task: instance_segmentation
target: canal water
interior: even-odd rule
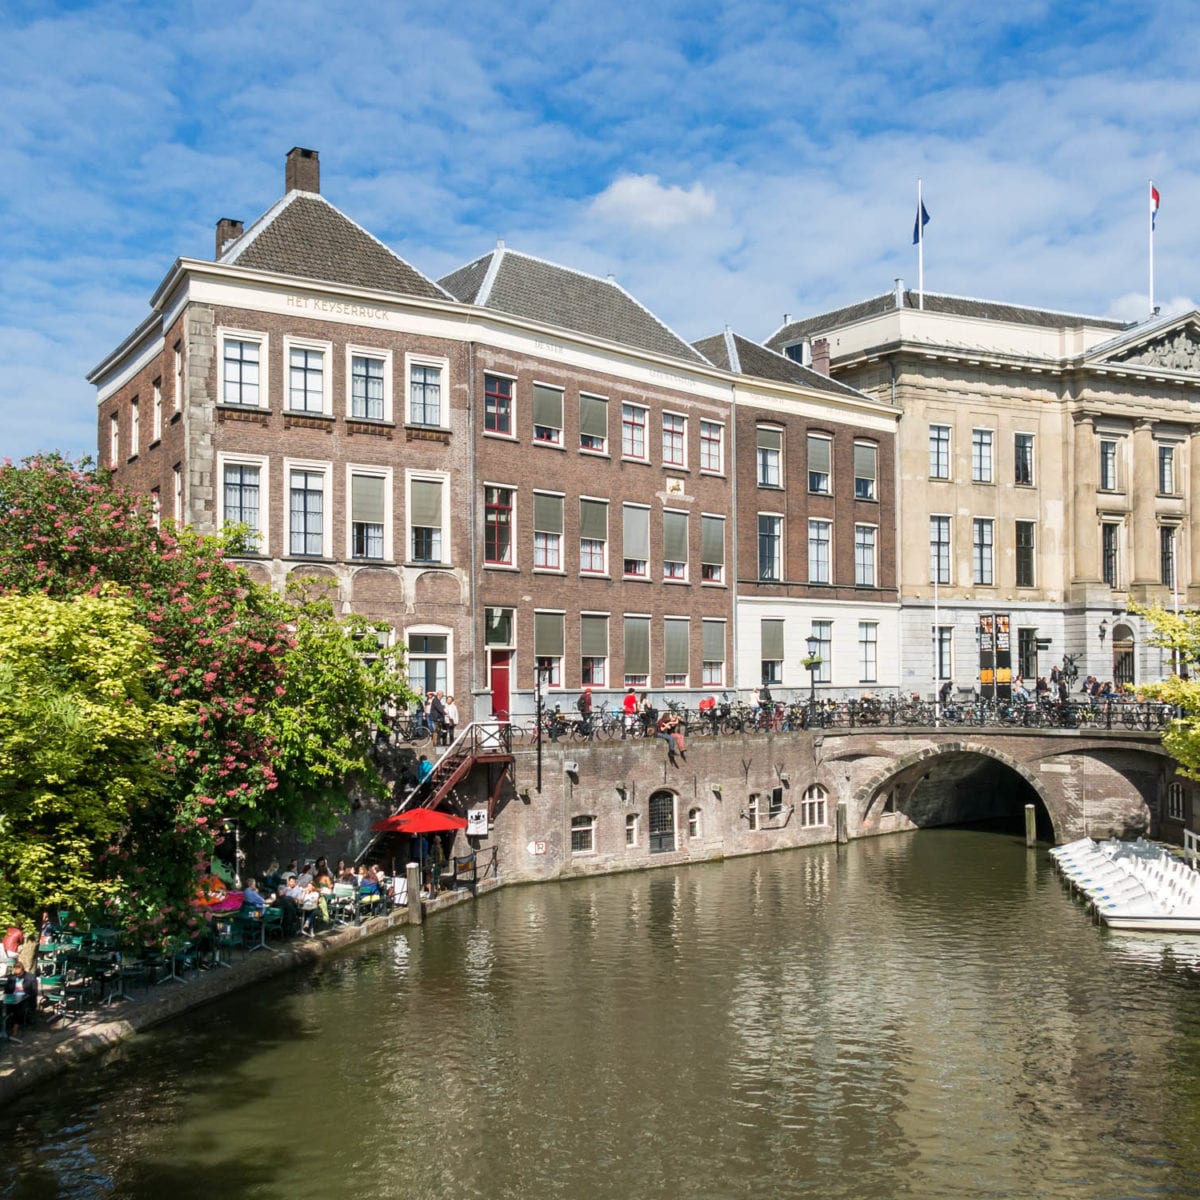
[[[507,1197],[804,1197],[895,1198],[1200,1196],[1200,949],[1185,941],[1117,936],[1097,927],[1062,888],[1044,850],[1029,855],[1014,835],[973,830],[936,830],[698,866],[506,890],[191,1015],[16,1102],[0,1119],[0,1197],[240,1200]]]

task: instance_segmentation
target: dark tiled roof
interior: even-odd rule
[[[509,250],[500,248],[445,277],[439,282],[461,301],[647,351],[695,362],[702,361],[697,351],[615,283]]]
[[[696,348],[713,364],[723,369],[758,378],[796,384],[833,394],[862,397],[862,393],[798,363],[782,354],[758,344],[738,334],[730,333],[716,335],[694,343]],[[733,341],[737,362],[731,363],[729,340]]]
[[[420,297],[445,299],[445,292],[317,194],[291,193],[247,231],[219,261],[281,274]]]
[[[1077,328],[1085,325],[1116,330],[1126,329],[1125,323],[1115,320],[1007,304],[999,302],[958,297],[926,292],[924,298],[925,311],[1055,329]],[[773,348],[779,347],[894,310],[896,306],[894,291],[852,305],[785,325],[767,339],[766,345]],[[903,307],[918,309],[918,293],[908,290],[903,293]]]

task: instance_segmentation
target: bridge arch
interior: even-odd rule
[[[1058,790],[1038,777],[1030,766],[999,747],[978,740],[957,740],[928,745],[897,757],[871,773],[854,791],[852,802],[863,834],[883,831],[888,814],[897,814],[891,821],[905,820],[914,827],[962,823],[1007,817],[1022,809],[1026,803],[1035,803],[1040,835],[1054,841],[1070,823]]]

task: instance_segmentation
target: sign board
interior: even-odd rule
[[[536,856],[545,855],[547,846],[545,840],[536,840],[528,843],[527,848],[528,853]]]
[[[486,808],[468,809],[467,816],[468,824],[466,832],[467,836],[486,836],[488,832],[488,816]]]
[[[1011,698],[1012,665],[1010,619],[1009,614],[982,614],[979,619],[978,637],[979,645],[979,674],[981,695],[986,699],[1002,699],[1007,700]]]

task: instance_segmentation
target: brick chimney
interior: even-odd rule
[[[830,376],[830,350],[828,338],[817,338],[811,342],[811,369],[825,376]]]
[[[319,153],[314,150],[297,147],[293,147],[288,153],[286,161],[285,180],[285,192],[296,190],[315,193],[320,193]]]
[[[243,221],[227,218],[220,218],[216,224],[215,257],[218,261],[230,244],[243,235]]]

